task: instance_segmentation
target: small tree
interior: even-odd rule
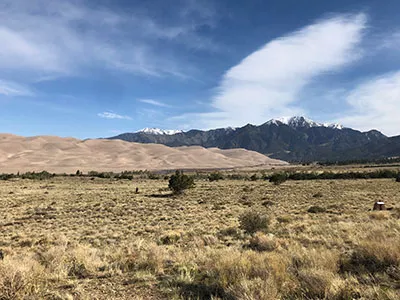
[[[174,194],[179,194],[183,193],[184,190],[194,187],[194,181],[193,177],[186,175],[181,171],[177,170],[174,175],[171,176],[169,180],[169,189],[171,189],[172,190]]]

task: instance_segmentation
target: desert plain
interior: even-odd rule
[[[103,179],[84,176],[59,176],[44,180],[14,179],[0,181],[0,249],[4,259],[0,261],[0,299],[394,299],[400,299],[400,184],[393,179],[371,179],[286,181],[278,186],[261,179],[262,171],[256,171],[256,178],[250,179],[253,173],[243,172],[227,179],[234,171],[222,173],[226,179],[210,182],[205,174],[196,174],[195,187],[179,195],[172,195],[168,188],[168,176],[163,175],[152,179],[139,175],[131,180]],[[374,201],[384,201],[390,211],[371,211]],[[319,167],[318,171],[329,170],[335,172],[348,171],[350,167],[332,170]],[[267,174],[278,170],[265,170]]]

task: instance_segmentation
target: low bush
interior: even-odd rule
[[[245,180],[249,178],[245,175],[239,174],[228,174],[226,177],[227,179],[232,180]]]
[[[256,232],[254,236],[250,239],[249,248],[250,248],[257,251],[272,251],[278,248],[279,244],[277,240],[272,236],[265,234],[261,232]]]
[[[229,227],[222,229],[218,232],[218,236],[221,237],[225,237],[230,236],[235,238],[239,238],[240,236],[240,231],[235,227]]]
[[[183,193],[186,189],[194,187],[194,181],[193,177],[183,174],[183,172],[177,170],[175,174],[170,177],[169,183],[169,187],[172,191],[175,194],[179,194]]]
[[[134,178],[132,174],[122,173],[120,174],[119,174],[117,178],[120,179],[132,180]]]
[[[382,243],[379,241],[368,241],[361,244],[349,255],[342,256],[340,263],[340,270],[345,273],[352,273],[357,275],[366,274],[374,274],[380,272],[385,272],[390,268],[397,268],[400,264],[400,243],[396,239],[391,242]]]
[[[42,180],[53,178],[55,175],[56,174],[52,174],[46,171],[41,171],[43,172],[37,172],[39,173],[33,172],[28,172],[21,175],[19,176],[23,179],[27,179]]]
[[[390,178],[395,178],[398,176],[398,172],[394,170],[389,170],[381,170],[365,172],[353,172],[355,171],[347,172],[339,172],[335,173],[326,171],[321,173],[309,172],[294,172],[287,175],[287,179],[292,180],[323,180],[346,179],[367,179]]]
[[[326,211],[326,209],[322,207],[318,206],[311,206],[308,210],[309,213],[322,213]]]
[[[21,260],[14,257],[10,260],[5,261],[0,263],[0,299],[4,300],[13,299],[45,299],[45,284],[43,281],[44,273],[43,268],[35,261],[29,258],[25,257]]]
[[[259,179],[257,175],[258,174],[253,174],[250,178],[251,181],[257,181]]]
[[[267,215],[261,212],[254,210],[250,210],[243,213],[243,214],[239,216],[239,228],[243,230],[247,233],[249,234],[253,234],[257,232],[257,231],[266,232],[268,229],[270,222],[270,217]]]
[[[159,239],[159,244],[166,245],[170,245],[174,244],[180,240],[181,238],[181,232],[171,231],[162,235]]]
[[[155,180],[157,180],[161,178],[160,176],[154,173],[148,173],[148,179]]]
[[[214,181],[223,180],[224,178],[224,176],[219,172],[215,172],[211,173],[208,177],[208,179],[210,182]]]
[[[286,181],[288,179],[288,175],[285,173],[275,173],[270,177],[269,181],[276,185],[279,185]]]
[[[0,180],[8,180],[13,178],[15,176],[12,174],[0,174]]]
[[[279,216],[276,218],[279,223],[290,223],[292,221],[292,217],[289,215],[282,215],[284,216]]]
[[[327,293],[330,287],[333,280],[334,276],[331,272],[327,272],[326,270],[320,270],[311,268],[313,269],[305,269],[298,271],[297,277],[300,283],[300,297],[304,299],[326,299]]]
[[[88,174],[89,177],[107,178],[113,178],[117,175],[112,172],[101,172],[93,171],[89,171]]]

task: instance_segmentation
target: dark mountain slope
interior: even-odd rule
[[[249,124],[240,128],[228,128],[205,131],[195,130],[173,134],[163,134],[148,132],[125,133],[109,139],[119,139],[132,142],[162,144],[173,147],[181,146],[198,145],[205,147],[217,147],[222,149],[243,148],[256,151],[281,160],[306,162],[307,161],[331,161],[336,160],[340,161],[349,160],[370,159],[395,156],[400,156],[400,136],[389,138],[378,131],[374,130],[362,132],[348,128],[344,128],[339,125],[329,125],[316,123],[303,117],[293,117],[286,122],[271,120],[259,126]]]

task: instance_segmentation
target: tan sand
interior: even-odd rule
[[[12,173],[44,170],[56,173],[75,173],[78,169],[84,172],[92,171],[112,171],[117,172],[127,170],[147,170],[186,169],[229,169],[258,166],[262,166],[266,168],[287,165],[286,162],[273,159],[259,153],[243,149],[237,149],[223,150],[215,148],[207,149],[199,146],[181,147],[173,148],[158,144],[146,144],[132,143],[119,140],[105,140],[101,139],[91,140],[82,140],[52,136],[23,137],[9,134],[0,134],[0,173]]]

